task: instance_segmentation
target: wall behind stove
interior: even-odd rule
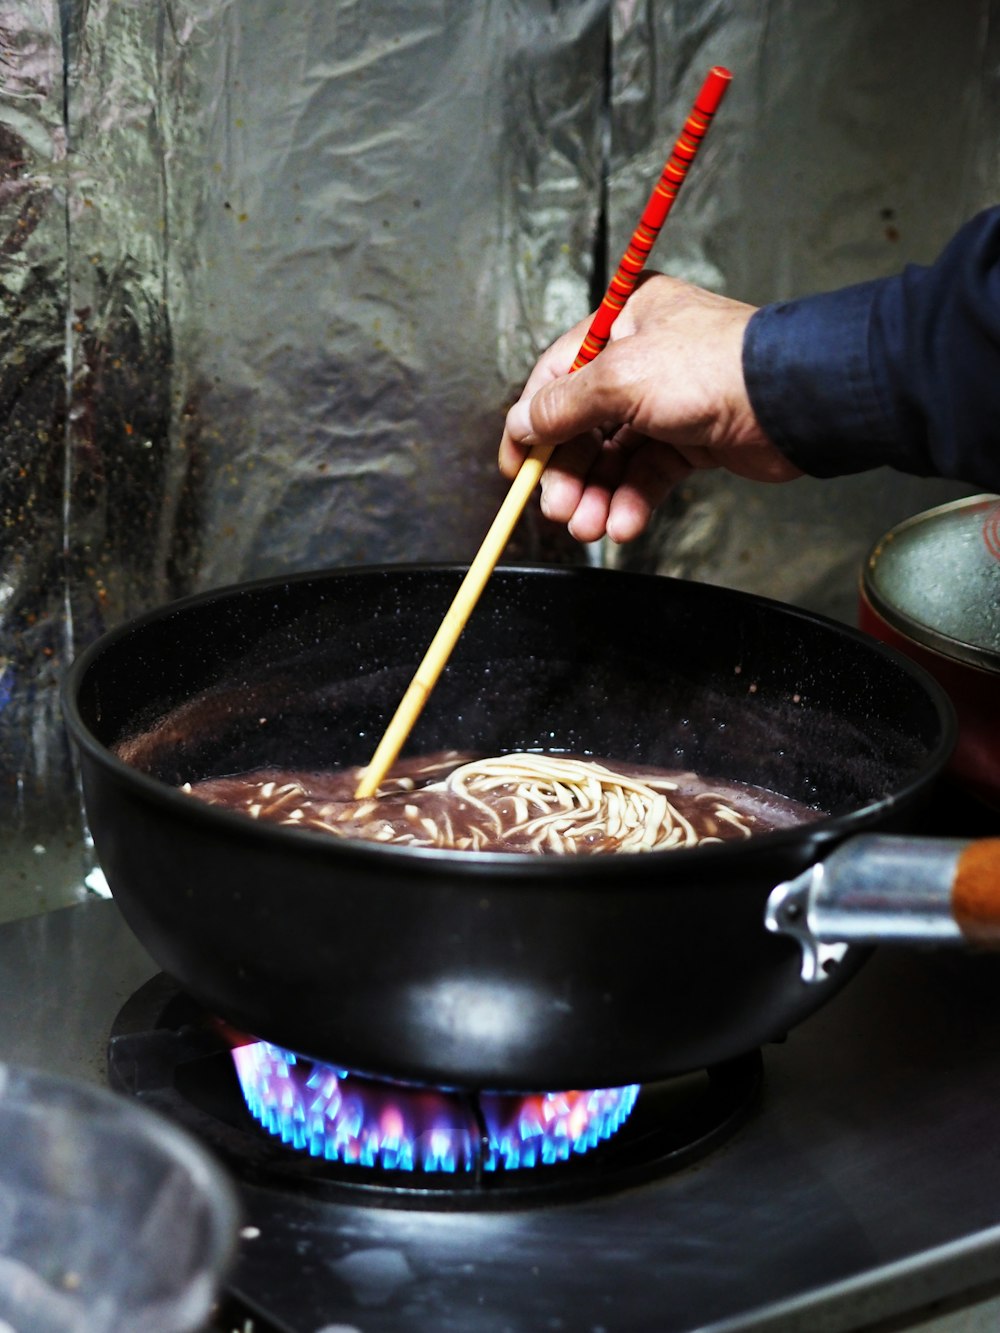
[[[781,3],[744,0],[405,0],[369,5],[356,0],[26,0],[0,10],[0,300],[0,535],[0,822],[19,846],[16,894],[27,910],[74,896],[89,865],[57,700],[62,673],[76,651],[106,627],[187,591],[287,569],[385,560],[470,558],[504,491],[493,462],[503,412],[540,349],[595,300],[709,64],[729,64],[735,83],[654,257],[658,266],[753,302],[798,294],[929,259],[961,220],[997,196],[998,0]],[[772,489],[705,476],[673,498],[650,536],[626,551],[578,550],[530,510],[511,550],[518,558],[602,560],[747,587],[851,617],[854,571],[865,545],[894,520],[964,488],[883,473]]]

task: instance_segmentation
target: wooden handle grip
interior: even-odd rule
[[[1000,947],[1000,838],[987,838],[969,843],[958,858],[952,889],[952,914],[963,933],[971,940]]]

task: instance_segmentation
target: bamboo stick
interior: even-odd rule
[[[355,795],[358,800],[373,796],[399,754],[441,674],[555,448],[537,445],[526,457],[444,617],[359,782]],[[646,206],[571,369],[571,373],[592,360],[606,346],[615,319],[634,288],[660,230],[732,78],[728,70],[715,66],[708,74]]]

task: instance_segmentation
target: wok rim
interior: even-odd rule
[[[61,708],[66,729],[82,753],[121,782],[131,785],[154,803],[211,828],[234,832],[262,845],[282,846],[350,865],[378,864],[438,873],[451,869],[457,879],[474,869],[478,877],[542,877],[556,881],[570,877],[577,883],[593,880],[597,889],[606,882],[607,855],[556,856],[527,852],[475,852],[380,843],[254,820],[239,812],[208,804],[122,761],[94,735],[81,716],[77,701],[88,670],[120,641],[149,625],[214,601],[234,599],[255,591],[324,580],[404,573],[462,576],[468,567],[458,562],[419,562],[320,568],[266,576],[196,592],[150,609],[102,633],[74,658],[61,687]],[[940,722],[940,735],[913,775],[888,795],[846,811],[824,815],[813,821],[709,846],[622,854],[645,878],[659,882],[658,866],[687,864],[693,855],[705,868],[802,841],[803,836],[824,844],[882,823],[893,809],[907,806],[927,783],[941,774],[953,752],[958,738],[957,714],[950,697],[929,671],[900,651],[864,631],[819,613],[743,590],[670,576],[595,567],[506,563],[496,567],[497,574],[660,582],[701,587],[712,593],[769,609],[787,618],[816,625],[857,643],[911,677],[928,697]]]

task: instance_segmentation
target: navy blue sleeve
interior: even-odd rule
[[[980,213],[960,230],[932,266],[908,266],[901,274],[806,298],[764,306],[750,319],[742,351],[749,396],[762,427],[790,460],[810,475],[833,476],[888,465],[904,472],[953,478],[1000,493],[1000,207]]]

